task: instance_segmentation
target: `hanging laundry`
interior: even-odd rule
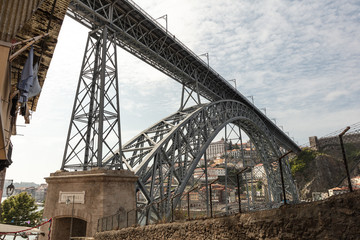
[[[21,79],[18,85],[18,89],[20,90],[20,94],[19,101],[21,103],[26,103],[28,100],[28,96],[29,90],[33,84],[33,45],[30,50],[29,55],[27,59],[21,74]]]
[[[41,92],[41,87],[38,80],[38,73],[39,63],[36,63],[33,70],[33,83],[29,90],[28,97],[29,98],[36,96]]]
[[[17,106],[18,98],[18,94],[17,94],[11,99],[11,103],[10,116],[15,117],[16,117]]]

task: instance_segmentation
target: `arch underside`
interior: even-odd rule
[[[279,169],[277,162],[278,158],[287,150],[284,146],[279,145],[259,116],[245,105],[239,102],[222,100],[204,105],[200,105],[182,110],[164,119],[138,135],[122,147],[122,163],[116,155],[103,163],[110,168],[118,167],[132,170],[139,178],[137,183],[138,199],[138,208],[142,209],[139,221],[144,221],[140,218],[147,218],[147,221],[166,218],[170,217],[172,197],[174,207],[179,203],[181,195],[184,191],[189,180],[210,143],[215,137],[227,124],[231,123],[241,128],[249,137],[253,143],[264,167],[268,180],[269,190],[273,200],[280,203],[281,183]],[[286,163],[284,173],[287,192],[292,195],[293,200],[297,197],[289,169]]]

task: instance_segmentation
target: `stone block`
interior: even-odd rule
[[[135,193],[135,183],[138,179],[131,171],[121,170],[94,169],[89,171],[77,171],[73,172],[59,171],[51,174],[46,180],[48,187],[44,210],[43,218],[53,219],[51,235],[51,239],[56,240],[68,239],[70,234],[70,230],[73,232],[72,236],[81,237],[93,237],[97,231],[98,219],[115,214],[120,210],[130,211],[136,208]],[[42,239],[47,239],[48,230],[48,226],[44,226],[42,230],[47,234]],[[72,229],[69,227],[73,221]]]

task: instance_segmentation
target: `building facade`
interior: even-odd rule
[[[209,147],[207,148],[206,153],[208,159],[213,159],[217,157],[225,154],[225,143],[226,143],[224,139],[223,138],[219,141],[210,143]]]

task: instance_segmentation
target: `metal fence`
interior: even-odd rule
[[[353,191],[359,189],[360,189],[360,122],[331,133],[319,138],[315,137],[310,137],[310,148],[316,151],[318,155],[323,157],[322,165],[318,167],[317,178],[328,182],[328,191],[326,192],[320,190],[313,193],[312,200],[320,200],[327,197]],[[329,176],[325,176],[328,171]]]
[[[269,203],[269,196],[267,195],[266,184],[253,176],[259,174],[263,176],[264,172],[260,169],[256,170],[253,166],[247,166],[233,172],[229,172],[227,176],[209,180],[207,184],[203,181],[200,181],[202,175],[192,178],[189,182],[189,187],[182,194],[170,195],[170,199],[160,199],[153,202],[149,205],[144,205],[144,207],[131,210],[127,212],[124,210],[113,215],[102,218],[98,220],[98,232],[116,230],[138,224],[149,224],[149,221],[143,221],[139,218],[139,223],[136,215],[153,208],[157,208],[161,214],[160,208],[168,202],[170,202],[171,213],[170,216],[162,216],[158,222],[166,222],[183,221],[200,218],[215,217],[256,210],[266,209],[281,206],[278,202],[274,206]],[[263,188],[263,194],[256,195],[257,190],[254,188]],[[174,203],[175,198],[180,198],[179,203],[175,208]],[[279,159],[274,159],[274,163],[278,163]]]
[[[277,203],[271,200],[267,190],[269,183],[261,181],[264,171],[257,165],[253,165],[245,166],[235,172],[229,172],[224,180],[220,178],[208,180],[208,185],[201,181],[202,175],[191,179],[191,186],[180,195],[171,195],[171,217],[167,216],[166,221],[182,221],[199,218],[214,217],[256,210],[275,208],[290,202],[296,203],[286,191],[286,182],[281,175],[288,163],[286,159],[289,153],[285,153],[281,158],[273,159],[272,164],[279,169],[277,179],[281,180],[282,196],[282,201]],[[360,177],[354,177],[360,174],[360,122],[319,138],[315,137],[310,137],[310,148],[306,148],[316,153],[315,155],[320,157],[317,161],[317,168],[324,168],[326,172],[336,172],[337,176],[325,176],[319,169],[315,169],[313,178],[324,178],[323,180],[328,182],[329,189],[324,188],[322,193],[319,195],[321,191],[313,192],[313,196],[312,200],[321,200],[329,196],[328,190],[332,190],[332,194],[336,195],[354,190],[360,189]],[[150,205],[128,211],[123,210],[113,215],[98,220],[98,231],[106,231],[119,229],[131,226],[138,223],[137,214],[147,209],[162,206],[167,200],[163,199],[154,202]],[[179,196],[180,202],[174,209],[173,200]],[[143,222],[143,224],[148,224],[148,222]],[[226,184],[222,185],[225,180]]]
[[[122,209],[120,209],[116,214],[109,216],[104,217],[99,219],[98,221],[97,230],[99,232],[115,230],[120,230],[118,229],[124,228],[129,226],[129,213]]]

